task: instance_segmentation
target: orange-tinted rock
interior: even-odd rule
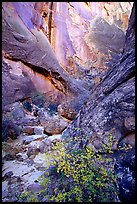
[[[117,139],[119,141],[131,133],[135,132],[135,45],[135,7],[133,7],[129,23],[129,26],[126,33],[126,39],[122,55],[115,66],[109,71],[99,85],[93,89],[89,98],[83,106],[73,121],[63,133],[64,137],[69,140],[69,137],[74,138],[78,135],[79,137],[79,147],[85,147],[88,142],[93,139],[94,134],[99,140],[96,145],[99,146],[98,142],[100,143],[106,135],[109,139],[109,134],[113,135],[113,139]],[[76,133],[76,128],[82,130],[77,132]]]
[[[35,96],[39,93],[44,93],[45,101],[51,102],[55,101],[57,105],[61,104],[61,115],[65,117],[73,119],[76,115],[80,108],[90,95],[91,90],[95,84],[99,84],[103,79],[108,68],[108,64],[113,54],[117,55],[122,51],[125,37],[126,24],[131,10],[132,4],[127,2],[121,4],[118,2],[111,3],[97,2],[86,3],[82,2],[49,2],[45,3],[39,2],[3,2],[3,39],[3,68],[3,106],[7,105],[11,103]],[[6,76],[6,69],[8,69],[8,73]],[[51,97],[50,101],[46,100]]]
[[[88,4],[84,2],[54,2],[52,9],[52,21],[55,21],[52,29],[51,44],[53,47],[57,57],[60,63],[66,70],[71,69],[72,65],[74,70],[76,62],[83,66],[88,67],[94,66],[98,69],[103,68],[104,70],[108,69],[107,62],[112,58],[114,54],[118,54],[122,51],[125,39],[125,32],[127,28],[128,24],[128,20],[132,9],[133,2],[89,2]]]
[[[58,134],[62,133],[63,130],[67,127],[70,122],[70,121],[57,114],[53,114],[52,116],[46,112],[42,111],[44,112],[41,111],[39,118],[40,122],[40,126],[41,124],[44,128],[44,131],[48,134],[54,135],[52,134]]]

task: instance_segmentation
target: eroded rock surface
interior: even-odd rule
[[[56,143],[61,141],[61,135],[54,135],[49,137],[44,135],[35,135],[31,136],[25,135],[21,135],[15,140],[10,139],[6,142],[3,142],[2,149],[3,149],[2,154],[3,165],[2,170],[3,168],[2,175],[2,201],[5,202],[19,202],[21,193],[26,190],[29,191],[34,192],[38,192],[43,189],[43,186],[41,186],[40,181],[40,176],[41,176],[45,173],[45,169],[49,164],[49,160],[53,158],[52,157],[52,149]],[[8,155],[8,154],[12,156],[12,159],[8,159],[4,156]],[[46,157],[46,152],[47,152],[51,153],[50,157]],[[27,139],[28,137],[28,142],[23,142]],[[43,147],[43,152],[42,150]]]
[[[48,102],[57,104],[61,106],[60,111],[61,115],[72,120],[76,115],[80,109],[81,105],[87,100],[94,85],[99,83],[105,75],[108,68],[106,65],[114,53],[117,58],[123,48],[125,36],[124,32],[125,32],[132,5],[130,2],[123,3],[115,2],[115,7],[113,4],[100,2],[96,3],[92,2],[87,4],[83,2],[79,3],[75,2],[20,2],[6,2],[2,4],[3,15],[2,18],[3,33],[2,37],[3,71],[3,90],[2,101],[3,107],[11,103],[29,98],[35,97],[44,93],[45,106]],[[73,105],[77,102],[77,106]],[[68,113],[72,111],[72,115]]]
[[[55,51],[57,58],[60,63],[68,73],[74,76],[79,75],[79,67],[83,66],[90,69],[92,74],[92,67],[95,67],[100,73],[108,69],[108,61],[113,58],[115,59],[116,55],[120,53],[123,47],[125,40],[125,32],[128,26],[128,20],[131,12],[132,6],[131,2],[122,3],[124,2],[80,2],[82,3],[76,2],[56,2],[52,4],[52,16],[51,36],[50,41],[52,46]],[[50,21],[49,16],[45,18]],[[60,39],[58,42],[58,38]]]
[[[77,116],[74,120],[63,133],[64,138],[68,141],[71,139],[73,140],[73,148],[85,148],[90,142],[98,150],[103,148],[103,144],[107,142],[109,146],[109,136],[112,135],[113,141],[113,145],[117,140],[116,150],[121,143],[123,139],[134,147],[135,143],[125,139],[132,135],[132,141],[134,141],[135,135],[135,125],[134,121],[135,115],[135,29],[135,8],[133,7],[132,13],[130,18],[129,25],[126,35],[126,40],[124,48],[123,53],[120,59],[115,65],[108,73],[101,83],[93,90],[89,99],[85,105],[84,104],[82,108]],[[123,187],[121,199],[124,200],[123,193],[127,196],[133,193],[134,197],[135,190],[135,186],[131,185],[132,187],[130,192],[129,188],[126,192]],[[128,150],[125,154],[131,159]],[[78,142],[75,142],[75,137],[78,137]],[[72,144],[69,144],[71,147],[72,149]],[[128,120],[128,125],[126,124]],[[131,182],[135,179],[133,178]]]
[[[135,178],[134,170],[135,118],[135,107],[134,103],[135,97],[135,53],[134,49],[135,39],[134,31],[135,21],[135,12],[133,8],[127,32],[126,31],[133,2],[44,2],[3,2],[2,7],[3,14],[2,19],[2,55],[3,59],[2,64],[2,100],[3,122],[3,140],[7,140],[7,143],[3,143],[3,190],[3,202],[15,202],[19,200],[20,193],[26,188],[35,192],[41,189],[37,180],[38,176],[42,175],[46,165],[45,158],[45,152],[50,151],[56,142],[61,140],[61,133],[67,127],[71,120],[75,119],[63,133],[63,137],[67,140],[78,138],[78,142],[74,143],[73,148],[83,148],[87,146],[92,146],[95,151],[100,151],[104,144],[109,144],[109,136],[112,135],[113,142],[112,147],[116,161],[115,166],[116,172],[119,176],[119,187],[120,193],[119,197],[121,201],[129,201],[134,200]],[[118,151],[118,147],[131,144],[131,151],[125,151],[119,158]],[[12,142],[10,138],[17,139]]]
[[[72,137],[77,136],[82,139],[82,135],[87,135],[87,141],[92,138],[94,133],[100,137],[103,136],[108,131],[114,135],[119,139],[126,136],[131,132],[135,130],[135,125],[134,121],[135,113],[135,107],[134,103],[135,99],[135,49],[134,45],[135,41],[134,28],[134,9],[132,15],[130,19],[129,26],[126,37],[126,41],[124,49],[122,56],[115,66],[108,72],[106,76],[100,84],[95,88],[93,90],[89,99],[86,103],[82,108],[77,116],[73,122],[69,126],[65,132],[64,130],[64,136],[68,133]],[[74,128],[79,128],[82,130],[77,133]],[[128,120],[128,125],[126,124]],[[86,143],[83,144],[86,145]]]

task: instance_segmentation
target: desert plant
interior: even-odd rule
[[[101,202],[110,201],[114,202],[117,195],[117,189],[116,178],[114,174],[114,168],[113,159],[101,154],[97,153],[90,147],[83,149],[68,151],[64,142],[60,142],[62,143],[57,143],[53,150],[51,159],[48,166],[54,165],[54,167],[51,174],[48,167],[45,176],[41,177],[41,184],[45,188],[40,192],[43,197],[48,201],[53,202]],[[30,200],[31,195],[29,195]]]

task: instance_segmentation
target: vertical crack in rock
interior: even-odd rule
[[[49,13],[48,22],[49,36],[49,42],[51,42],[51,36],[52,22],[52,18],[53,6],[53,2],[49,2],[49,9],[50,9]]]

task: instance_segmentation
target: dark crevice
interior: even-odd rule
[[[124,49],[123,51],[123,56],[121,58],[120,63],[121,63],[127,59],[131,54],[132,56],[132,49],[130,52],[126,52],[126,54],[124,54]]]
[[[130,134],[135,134],[135,130],[131,131],[127,131],[124,135],[125,136],[123,136],[119,139],[117,147],[118,146],[119,146],[121,141],[125,138]]]
[[[23,99],[17,100],[15,101],[18,102],[18,101],[22,102],[26,100],[31,99],[31,97],[24,97]]]
[[[52,21],[52,14],[53,2],[50,2],[50,6],[49,7],[50,11],[49,15],[48,24],[49,34],[48,32],[49,36],[49,41],[51,44],[51,35]]]
[[[45,70],[44,68],[39,66],[33,65],[30,63],[24,61],[24,60],[16,58],[12,58],[8,56],[6,56],[6,58],[16,62],[21,62],[25,65],[29,67],[34,71],[43,75],[49,79],[50,81],[54,86],[54,87],[63,93],[65,92],[59,87],[58,86],[54,81],[52,78],[56,78],[54,79],[58,80],[63,86],[65,90],[67,88],[65,84],[65,80],[62,78],[58,72],[53,72]]]
[[[116,83],[113,87],[104,91],[103,90],[103,94],[107,95],[108,94],[112,93],[116,88],[126,82],[134,77],[135,77],[135,68],[126,78],[121,81]]]
[[[49,135],[47,136],[52,136],[54,134],[48,133],[48,132],[44,130],[44,134]]]
[[[73,8],[75,7],[70,3],[72,2],[68,2],[69,5]]]

